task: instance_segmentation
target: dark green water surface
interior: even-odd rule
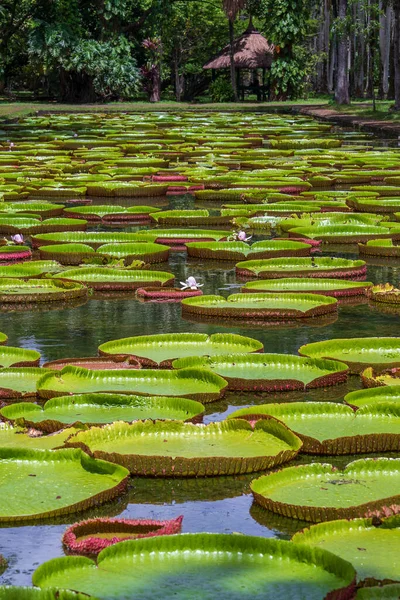
[[[234,332],[253,337],[263,342],[266,352],[295,353],[302,344],[336,337],[399,336],[399,314],[387,314],[381,309],[377,310],[366,302],[340,306],[338,318],[304,325],[243,325],[230,322],[225,324],[182,320],[180,304],[141,303],[132,297],[115,296],[107,299],[91,299],[82,306],[41,311],[0,313],[0,330],[9,335],[9,345],[36,349],[42,353],[43,362],[66,357],[93,356],[97,354],[97,347],[108,340],[135,335],[189,331],[211,333],[221,331]],[[0,578],[2,584],[31,585],[31,574],[38,565],[51,558],[63,555],[61,537],[67,525],[88,516],[115,516],[163,519],[184,515],[183,532],[238,532],[269,537],[288,537],[305,524],[278,517],[253,505],[248,485],[258,474],[247,476],[201,480],[155,480],[140,478],[132,479],[129,491],[117,501],[100,507],[94,512],[73,516],[59,522],[45,523],[33,526],[7,527],[0,528],[0,552],[9,560],[9,567]],[[235,278],[234,263],[215,263],[186,260],[185,253],[173,252],[168,265],[159,265],[160,269],[174,272],[178,283],[193,274],[204,285],[204,292],[227,294],[239,291],[241,285]],[[305,393],[269,394],[268,401],[313,400],[341,401],[348,391],[359,387],[359,378],[352,377],[347,385]],[[265,402],[267,397],[261,395],[228,393],[222,401],[208,405],[205,421],[219,420],[239,407]],[[368,281],[399,284],[400,266],[383,261],[368,265]],[[172,208],[194,206],[193,198],[189,196],[170,197],[167,204]],[[324,457],[322,461],[342,465],[351,461],[352,457],[332,459]],[[334,254],[356,259],[356,254],[344,253],[342,249]],[[301,457],[296,462],[310,462],[319,458]],[[145,203],[139,200],[135,204]]]

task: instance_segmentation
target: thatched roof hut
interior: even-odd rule
[[[274,46],[267,41],[254,27],[251,21],[246,32],[234,41],[234,61],[236,69],[256,69],[261,68],[265,69],[270,68],[273,60],[274,52]],[[229,44],[218,53],[213,59],[203,66],[203,69],[221,69],[230,68],[230,47]]]

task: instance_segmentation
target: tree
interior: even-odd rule
[[[133,46],[128,37],[121,32],[128,14],[129,0],[122,0],[115,2],[98,2],[94,0],[39,0],[41,9],[33,20],[29,37],[29,51],[33,62],[39,62],[48,77],[59,74],[58,86],[61,99],[65,101],[91,101],[133,96],[139,88],[140,75],[133,54]]]
[[[394,60],[394,83],[395,99],[394,110],[400,111],[400,0],[393,0],[394,26],[394,37],[393,42],[394,50],[393,54]]]
[[[310,0],[251,0],[250,9],[264,22],[264,32],[270,42],[274,43],[276,50],[276,55],[271,70],[271,80],[273,96],[281,100],[297,98],[301,92],[305,78],[306,72],[307,55],[303,44],[308,33],[310,10]]]
[[[337,0],[337,16],[335,24],[335,32],[338,40],[337,61],[337,71],[335,93],[335,100],[339,105],[350,104],[349,88],[348,67],[349,50],[347,16],[348,4],[348,0]]]
[[[234,61],[234,22],[238,14],[246,4],[246,0],[222,0],[222,6],[225,13],[229,21],[229,34],[230,56],[230,63],[231,83],[234,95],[235,102],[239,101],[238,100],[238,92],[236,82],[236,71]]]

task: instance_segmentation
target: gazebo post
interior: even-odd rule
[[[266,91],[265,87],[266,83],[266,71],[265,67],[263,67],[262,72],[262,91],[263,89],[262,95],[263,101],[266,101]]]
[[[244,99],[244,91],[242,94],[241,85],[241,73],[240,69],[236,68],[236,87],[238,91],[238,95],[239,95],[239,91],[242,96],[242,102]]]

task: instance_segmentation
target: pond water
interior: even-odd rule
[[[43,362],[68,357],[95,356],[99,345],[109,340],[136,335],[176,332],[233,332],[256,338],[264,344],[265,352],[296,353],[301,344],[340,337],[390,336],[399,334],[399,316],[371,306],[366,300],[339,306],[338,316],[313,323],[265,326],[228,322],[218,323],[182,319],[180,304],[140,302],[132,296],[115,295],[108,298],[92,298],[80,306],[38,311],[0,313],[0,330],[9,336],[9,345],[40,350]],[[38,565],[51,558],[64,555],[61,543],[61,537],[67,525],[87,516],[114,516],[165,519],[183,515],[183,532],[234,532],[286,539],[305,524],[273,515],[253,504],[248,485],[258,474],[249,476],[216,478],[205,480],[156,480],[133,477],[127,493],[114,502],[106,504],[91,512],[43,524],[0,528],[0,552],[9,562],[8,568],[0,578],[0,584],[31,585],[32,573]],[[204,284],[204,293],[227,295],[239,291],[242,284],[236,280],[234,263],[189,260],[184,252],[172,252],[168,264],[155,267],[171,271],[179,282],[192,274]],[[205,422],[220,420],[237,408],[267,401],[264,395],[230,392],[220,401],[207,405]],[[321,400],[341,402],[347,391],[360,388],[359,378],[352,377],[346,385],[303,393],[269,394],[268,401]],[[371,260],[368,264],[367,281],[399,284],[400,264]],[[153,200],[152,204],[168,208],[195,208],[194,197],[189,194]],[[384,145],[381,141],[338,130],[337,135],[347,137],[348,144],[363,143]],[[355,247],[332,249],[328,245],[322,254],[358,258]],[[130,206],[150,203],[148,199],[134,198],[117,203]],[[355,458],[348,456],[338,459],[324,457],[323,461],[343,465]],[[311,462],[319,458],[301,456],[294,463]],[[256,236],[261,240],[271,236]]]

